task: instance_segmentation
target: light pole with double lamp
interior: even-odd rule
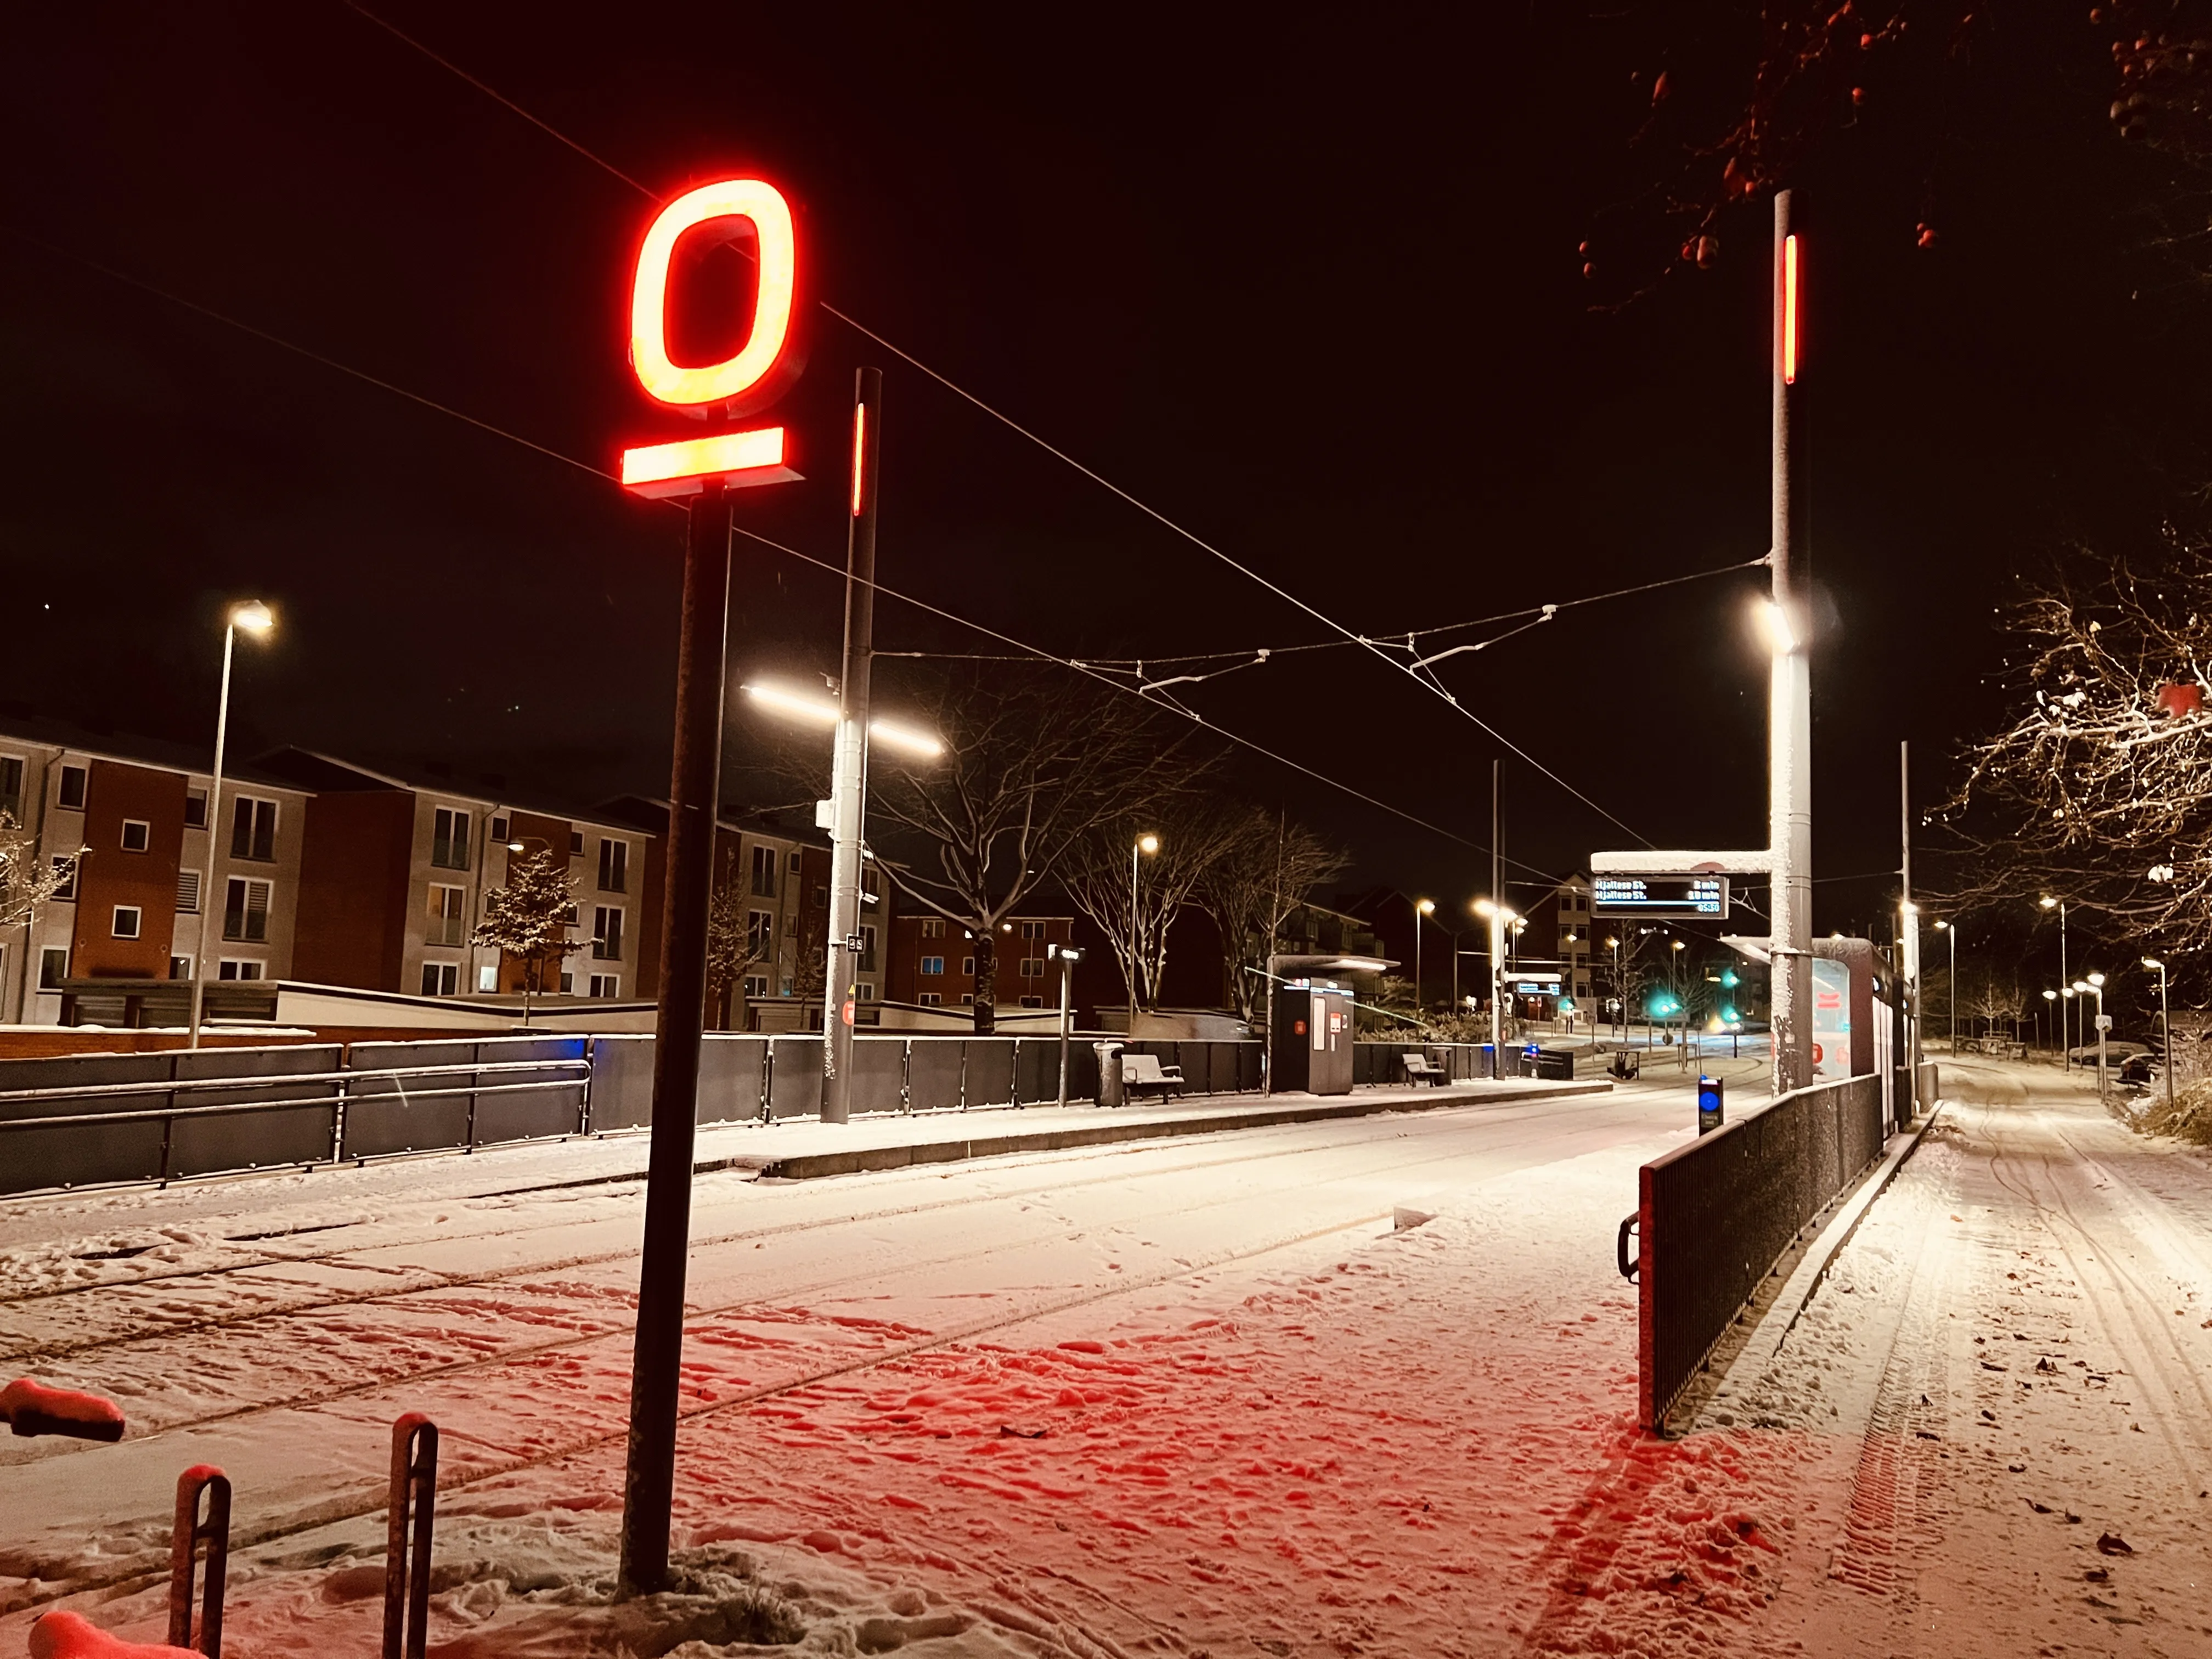
[[[2084,980],[2075,981],[2073,988],[2078,994],[2094,995],[2096,1000],[2095,1027],[2098,1038],[2098,1081],[2100,1103],[2105,1099],[2106,1092],[2106,1049],[2107,1020],[2102,1000],[2102,990],[2106,977],[2102,973],[2092,973]]]
[[[1957,929],[1948,920],[1938,920],[1933,924],[1936,929],[1947,934],[1949,943],[1949,975],[1947,983],[1947,998],[1948,1004],[1949,1047],[1954,1057],[1957,1053],[1956,1008],[1957,993],[1956,973],[1956,953]]]
[[[210,916],[215,904],[221,800],[233,655],[236,633],[242,629],[257,638],[267,635],[274,626],[274,617],[264,602],[253,599],[232,606],[226,619],[214,759],[206,824],[207,852],[200,901],[199,940],[193,962],[188,1047],[195,1049],[199,1046],[204,1015]]]
[[[2154,969],[2159,973],[2165,1092],[2169,1113],[2172,1110],[2174,1091],[2168,997],[2167,971],[2162,960],[2145,957],[2142,959],[2143,967]]]
[[[1135,1018],[1137,1008],[1137,980],[1140,945],[1140,927],[1139,913],[1139,855],[1154,855],[1159,851],[1160,839],[1157,834],[1148,832],[1137,836],[1133,842],[1131,868],[1131,907],[1128,971],[1128,1012],[1127,1040],[1135,1042]]]

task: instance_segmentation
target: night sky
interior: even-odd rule
[[[1669,34],[1680,7],[1607,17],[1325,11],[1213,22],[1198,8],[928,15],[921,9],[392,4],[371,9],[663,196],[732,169],[761,169],[798,198],[818,293],[1178,522],[1353,629],[1384,635],[1738,563],[1766,548],[1766,197],[1731,210],[1714,269],[1670,275],[1631,303],[1607,241],[1641,212],[1632,131],[1650,62],[1724,102],[1741,40]],[[629,259],[652,206],[621,181],[335,0],[84,8],[22,24],[8,76],[0,708],[171,740],[210,740],[223,605],[257,593],[283,618],[274,642],[243,652],[234,712],[242,748],[291,741],[563,806],[665,789],[682,517],[595,477],[92,270],[89,259],[599,468],[638,438],[686,435],[636,392],[623,360]],[[2159,244],[2186,184],[2112,132],[2103,42],[2075,7],[2002,11],[1939,76],[1897,82],[1803,156],[1811,546],[1827,616],[1814,666],[1819,928],[1873,922],[1896,861],[1896,743],[1911,738],[1924,795],[1948,787],[1957,744],[1996,718],[1996,615],[2016,577],[2072,538],[2137,551],[2203,479],[2212,318],[2186,253]],[[844,434],[855,366],[887,370],[881,580],[1056,653],[1146,658],[1323,640],[1328,629],[819,313],[807,373],[783,408],[811,481],[740,497],[742,526],[842,563]],[[1763,843],[1765,681],[1752,570],[1577,611],[1442,672],[1482,718],[1659,845]],[[1185,691],[1219,723],[1479,843],[1486,841],[1491,739],[1406,678],[1351,648],[1296,656]],[[1482,884],[1483,854],[1247,757],[1229,784],[1353,848],[1356,877],[1462,902]],[[732,668],[801,676],[835,665],[839,584],[825,573],[741,541]],[[1507,850],[1559,872],[1629,839],[1520,761],[1506,763]],[[999,645],[888,600],[878,613],[885,649],[999,651]],[[752,717],[732,714],[732,786],[751,787]]]

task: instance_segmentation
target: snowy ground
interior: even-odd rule
[[[139,1194],[0,1208],[1,1370],[116,1393],[133,1419],[121,1446],[0,1442],[1,1649],[17,1653],[30,1613],[59,1595],[138,1638],[156,1636],[172,1482],[189,1462],[221,1462],[237,1485],[228,1653],[239,1656],[371,1652],[378,1619],[387,1424],[403,1409],[428,1409],[445,1426],[434,1654],[703,1656],[760,1650],[983,1655],[1974,1654],[2205,1651],[2206,1369],[2212,1287],[2204,1264],[2212,1176],[2201,1155],[2149,1149],[2080,1097],[1958,1106],[1867,1219],[1774,1369],[1739,1390],[1743,1419],[1662,1443],[1634,1429],[1635,1298],[1611,1261],[1638,1164],[1688,1135],[1689,1091],[1672,1076],[1609,1096],[1477,1107],[805,1183],[698,1181],[677,1525],[692,1594],[611,1601],[639,1193],[634,1183],[560,1188],[552,1149]],[[1987,1066],[1967,1080],[2003,1090],[2027,1073]],[[2099,1555],[2107,1530],[2136,1553]],[[1401,1207],[1436,1218],[1395,1231]]]

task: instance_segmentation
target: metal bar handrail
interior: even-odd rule
[[[275,1073],[264,1077],[235,1076],[63,1085],[44,1089],[0,1091],[0,1104],[29,1101],[143,1094],[160,1094],[322,1083],[343,1083],[382,1079],[396,1081],[420,1078],[560,1069],[591,1070],[588,1056],[571,1059],[463,1063],[413,1067],[372,1068],[307,1073]]]
[[[210,1105],[149,1109],[127,1112],[75,1114],[24,1119],[0,1119],[0,1131],[88,1125],[125,1125],[137,1122],[289,1109],[330,1109],[341,1104],[396,1102],[406,1106],[418,1101],[459,1096],[550,1090],[574,1090],[584,1086],[584,1078],[410,1091],[404,1094],[358,1096],[331,1095],[284,1100],[222,1103]]]

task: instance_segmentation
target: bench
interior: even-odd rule
[[[1123,1088],[1126,1095],[1133,1096],[1147,1090],[1156,1091],[1164,1098],[1170,1098],[1186,1085],[1179,1066],[1163,1066],[1155,1055],[1125,1053],[1121,1055]]]
[[[1611,1058],[1607,1069],[1615,1078],[1625,1079],[1640,1079],[1640,1051],[1625,1048],[1616,1051]]]
[[[1450,1081],[1447,1071],[1432,1064],[1423,1052],[1407,1051],[1401,1054],[1400,1059],[1401,1066],[1408,1081],[1415,1085],[1425,1083],[1432,1086],[1442,1086]]]

